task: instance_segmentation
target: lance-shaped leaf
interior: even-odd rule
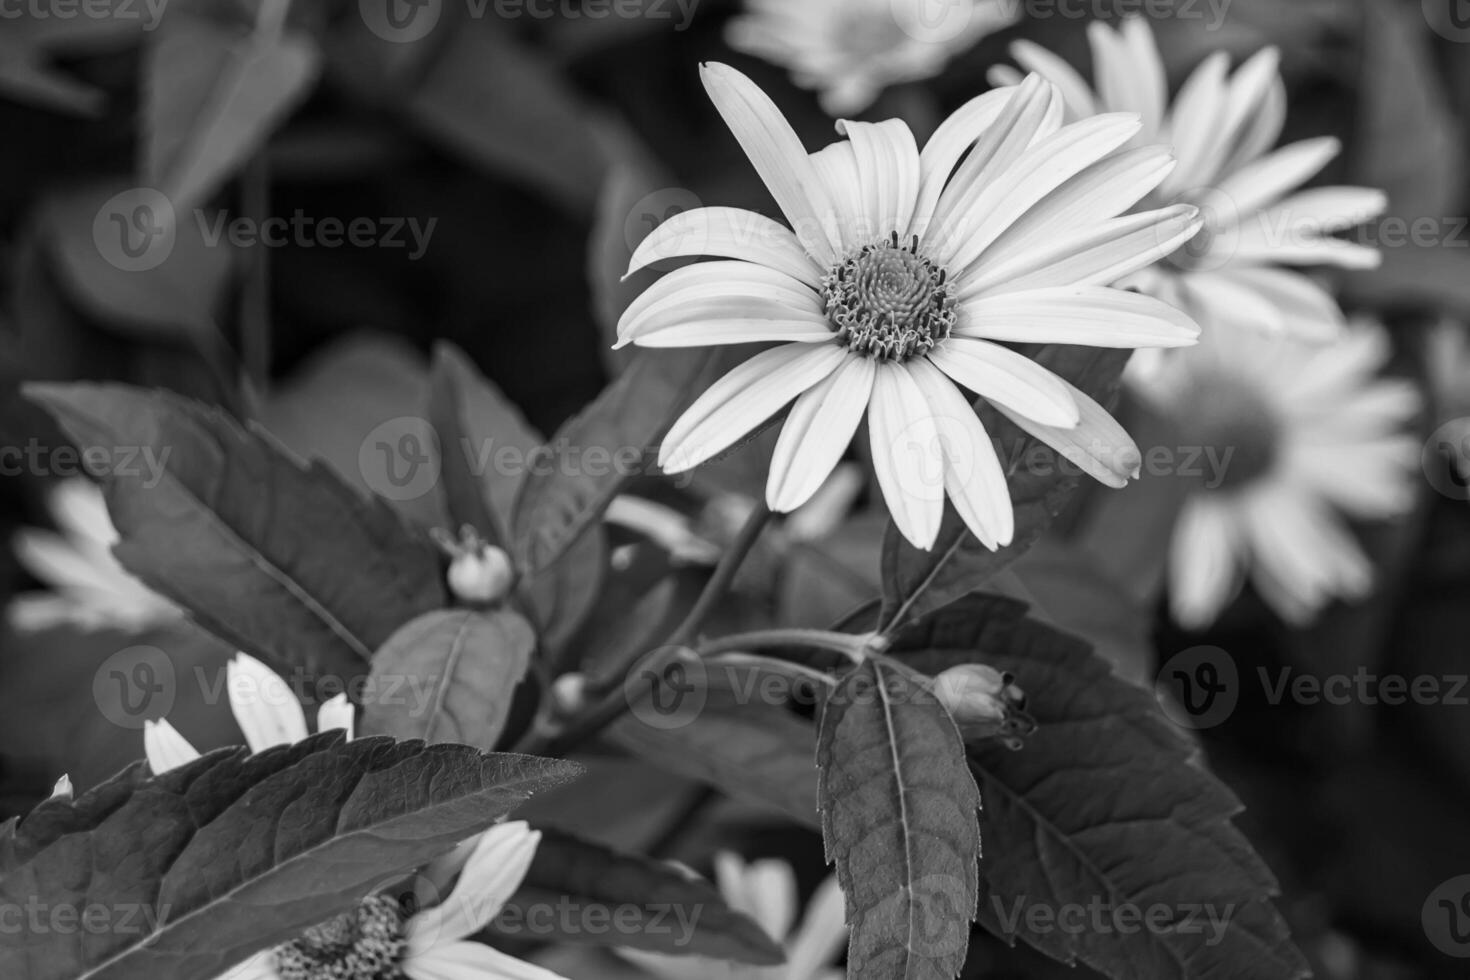
[[[781,948],[749,917],[730,908],[712,885],[671,863],[619,851],[557,831],[546,831],[522,885],[491,926],[498,934],[547,942],[622,946],[676,956],[698,955],[760,965],[780,964],[785,958]],[[536,909],[567,908],[606,910],[605,920],[616,924],[614,929],[559,928],[558,917],[538,915]]]
[[[882,561],[884,604],[880,621],[885,632],[939,608],[972,591],[1031,547],[1060,511],[1077,486],[1077,469],[1051,448],[1028,435],[983,401],[979,414],[1006,469],[1015,517],[1015,531],[1012,543],[993,552],[972,535],[952,507],[948,506],[933,550],[916,549],[890,524],[885,538]],[[1065,379],[1106,408],[1113,400],[1121,372],[1131,352],[1067,346],[1048,346],[1036,355],[1037,362]]]
[[[320,54],[309,36],[275,30],[258,30],[244,37],[210,21],[185,17],[167,26],[156,43],[149,45],[145,74],[145,116],[148,135],[144,168],[150,184],[168,197],[179,214],[208,197],[251,156],[294,106],[308,94],[320,68]]]
[[[1084,642],[1026,617],[1024,604],[992,595],[972,595],[895,636],[891,655],[931,675],[957,663],[982,662],[1014,674],[1040,727],[1017,752],[992,744],[971,748],[971,766],[986,804],[980,819],[985,841],[979,923],[1012,943],[1017,937],[1063,962],[1081,961],[1117,980],[1151,977],[1211,980],[1222,977],[1291,980],[1308,972],[1270,898],[1278,892],[1275,879],[1230,820],[1242,807],[1236,797],[1200,765],[1197,750],[1166,720],[1148,692],[1115,678]],[[1082,910],[1085,928],[1061,928],[1078,914]]]
[[[84,456],[102,461],[91,469],[106,479],[109,508],[122,540],[114,548],[119,561],[149,586],[189,610],[201,625],[239,648],[279,665],[348,680],[363,675],[368,658],[402,623],[445,604],[437,555],[427,540],[410,532],[384,502],[360,496],[323,465],[299,463],[257,427],[244,428],[220,411],[172,394],[114,385],[45,385],[26,386],[28,396],[50,410]]]
[[[252,953],[296,937],[300,931],[351,908],[360,897],[489,826],[536,791],[564,781],[578,773],[575,764],[523,756],[487,755],[465,746],[433,746],[374,737],[347,742],[337,731],[252,756],[242,749],[218,751],[153,779],[141,763],[74,801],[50,800],[0,836],[0,900],[5,906],[105,911],[108,929],[9,929],[0,941],[0,975],[42,980],[212,980]]]
[[[954,722],[918,675],[896,663],[870,658],[847,674],[827,700],[821,715],[817,751],[824,841],[846,898],[850,934],[847,975],[860,980],[953,980],[963,965],[976,908],[979,841],[977,814],[981,800],[966,764],[964,746]]]
[[[403,738],[420,738],[430,743],[455,742],[492,750],[505,726],[515,691],[529,664],[537,640],[529,623],[517,612],[505,608],[483,611],[462,609],[440,610],[421,616],[399,629],[373,657],[373,665],[364,697],[363,732]]]
[[[534,468],[516,504],[515,535],[520,566],[531,574],[551,566],[602,515],[611,501],[631,477],[650,470],[657,444],[677,416],[707,384],[711,368],[718,355],[717,347],[683,350],[640,351],[628,369],[583,412],[563,426],[547,449],[553,455]]]

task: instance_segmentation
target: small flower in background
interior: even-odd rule
[[[479,836],[452,890],[438,906],[406,915],[395,897],[383,894],[368,895],[357,909],[306,931],[301,938],[259,953],[223,976],[229,980],[308,980],[312,978],[407,978],[411,980],[559,980],[559,975],[468,939],[493,920],[518,888],[529,867],[541,837],[524,822],[506,822]]]
[[[917,548],[933,547],[948,496],[971,531],[991,549],[1011,542],[1014,520],[1004,471],[989,437],[960,386],[974,390],[1027,432],[1074,457],[1098,480],[1120,487],[1137,471],[1137,449],[1113,419],[1084,393],[1000,342],[1169,347],[1193,344],[1199,330],[1187,316],[1155,299],[1107,286],[1176,249],[1199,229],[1197,210],[1188,204],[1116,219],[1170,171],[1169,153],[1156,147],[1115,155],[1140,129],[1136,117],[1111,114],[1063,127],[1061,95],[1038,77],[971,101],[941,125],[922,153],[902,121],[838,123],[847,138],[809,156],[778,109],[752,81],[726,65],[710,64],[702,72],[706,90],[796,231],[752,212],[722,207],[687,210],[659,226],[635,251],[629,273],[671,255],[721,257],[665,275],[631,304],[619,322],[619,343],[658,347],[783,342],[754,356],[716,382],[670,427],[658,461],[667,473],[683,472],[717,455],[794,399],[773,454],[766,492],[771,509],[787,513],[809,500],[836,466],[866,413],[878,482],[898,528]]]
[[[181,621],[184,614],[177,606],[148,588],[119,564],[110,550],[120,538],[111,521],[101,488],[88,479],[75,477],[52,486],[47,504],[59,532],[26,527],[15,533],[14,547],[17,558],[29,573],[52,588],[52,592],[17,595],[9,607],[9,619],[18,629],[37,630],[65,624],[89,630],[114,629],[136,632]]]
[[[1184,441],[1201,447],[1225,464],[1214,486],[1201,486],[1187,500],[1173,532],[1169,574],[1172,614],[1181,625],[1199,629],[1211,623],[1239,590],[1247,572],[1264,600],[1291,624],[1305,624],[1333,598],[1360,599],[1373,588],[1373,568],[1341,516],[1375,521],[1401,515],[1412,506],[1421,445],[1405,428],[1420,409],[1420,395],[1409,381],[1375,377],[1390,355],[1387,336],[1378,324],[1356,323],[1339,343],[1324,346],[1230,330],[1207,332],[1198,347],[1170,361],[1142,393],[1175,420]]]
[[[258,753],[274,746],[300,741],[308,736],[307,722],[299,701],[283,679],[258,660],[242,652],[227,664],[226,687],[232,712],[252,752]],[[160,774],[199,758],[200,754],[166,719],[144,722],[144,740],[146,757],[154,773]],[[345,693],[340,693],[321,705],[318,712],[318,732],[341,728],[351,739],[354,729],[354,710]]]
[[[1133,16],[1116,30],[1098,21],[1088,25],[1097,93],[1068,63],[1032,42],[1016,41],[1011,54],[1026,70],[1043,74],[1064,92],[1068,119],[1084,119],[1098,112],[1131,111],[1144,121],[1139,141],[1172,144],[1179,164],[1144,203],[1151,208],[1184,201],[1200,206],[1206,222],[1198,235],[1164,261],[1119,283],[1149,293],[1185,310],[1206,328],[1218,323],[1328,342],[1343,333],[1344,317],[1334,298],[1311,278],[1286,267],[1328,265],[1354,269],[1375,268],[1382,259],[1377,251],[1333,236],[1382,214],[1388,202],[1380,190],[1347,186],[1296,190],[1341,152],[1340,141],[1329,137],[1305,140],[1274,150],[1286,115],[1286,97],[1276,48],[1263,49],[1230,74],[1228,56],[1221,51],[1203,61],[1181,88],[1171,108],[1161,55],[1147,21]],[[993,84],[1011,84],[1021,76],[1013,67],[995,66],[989,75]]]
[[[710,566],[717,563],[723,550],[719,544],[702,535],[691,518],[669,506],[640,497],[623,494],[613,498],[604,515],[605,522],[621,527],[645,537],[666,551],[672,564],[679,566]],[[614,565],[626,564],[614,554]]]
[[[430,533],[433,540],[450,559],[447,580],[451,593],[461,602],[479,605],[497,602],[505,597],[514,582],[515,573],[510,559],[505,551],[486,542],[472,526],[464,525],[457,539],[443,528],[432,528]]]
[[[715,859],[716,884],[729,907],[749,916],[785,949],[786,963],[763,968],[700,957],[674,957],[621,948],[618,953],[657,980],[839,980],[845,973],[831,965],[847,941],[843,897],[834,875],[825,880],[812,896],[800,926],[795,928],[798,895],[795,875],[790,865],[778,859],[765,859],[747,863],[734,853],[722,852]]]
[[[951,57],[971,47],[983,37],[1014,22],[1018,5],[1008,0],[747,0],[746,13],[729,22],[726,37],[731,47],[789,69],[797,85],[818,91],[822,109],[833,115],[856,114],[869,106],[891,84],[928,78],[940,72]]]

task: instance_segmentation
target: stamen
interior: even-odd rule
[[[839,341],[855,353],[884,360],[900,361],[924,355],[949,336],[957,317],[946,287],[947,272],[919,254],[919,236],[903,246],[896,230],[886,239],[864,247],[847,257],[823,278],[825,309]]]

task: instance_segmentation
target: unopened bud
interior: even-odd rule
[[[554,710],[557,715],[564,717],[579,713],[585,708],[587,700],[587,676],[583,673],[574,671],[558,677],[552,684],[551,693]]]
[[[451,559],[447,577],[449,588],[457,600],[470,604],[486,604],[499,601],[508,594],[514,579],[514,567],[505,551],[484,541],[472,527],[467,525],[462,528],[458,540],[440,529],[434,529],[433,537]]]
[[[72,798],[73,794],[73,787],[68,774],[63,774],[55,784],[50,798],[68,800]]]
[[[996,737],[1010,749],[1020,749],[1024,737],[1034,732],[1037,723],[1024,711],[1025,695],[1010,675],[983,664],[966,664],[946,669],[934,679],[934,688],[937,698],[950,714],[966,742]]]

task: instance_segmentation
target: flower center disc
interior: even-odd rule
[[[867,246],[849,256],[823,278],[825,311],[834,326],[838,341],[856,353],[880,359],[900,361],[925,354],[949,336],[956,319],[953,300],[948,296],[945,271],[917,253],[917,238],[910,247],[899,247],[896,232],[890,240]]]
[[[1191,397],[1198,420],[1198,432],[1201,446],[1211,454],[1206,464],[1219,470],[1212,474],[1218,481],[1217,488],[1222,491],[1237,490],[1257,480],[1269,472],[1276,461],[1280,451],[1280,426],[1273,410],[1252,384],[1238,379],[1215,377],[1199,377],[1194,382]]]
[[[275,954],[277,972],[281,980],[407,980],[399,965],[406,942],[398,900],[386,895],[373,895],[366,898],[356,910],[305,931],[301,937],[278,948]]]

